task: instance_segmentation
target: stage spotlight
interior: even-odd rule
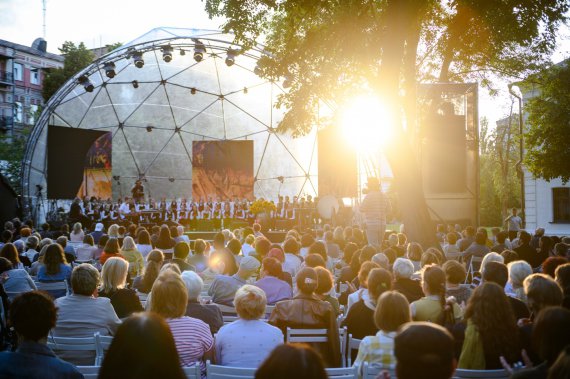
[[[277,177],[278,181],[282,184],[284,183],[284,179],[286,179],[282,176],[278,176],[280,177]]]
[[[132,57],[134,64],[137,68],[142,68],[144,65],[143,54],[140,52],[134,52],[132,55]]]
[[[147,126],[146,128],[147,132],[152,132],[153,131],[153,127],[151,126]]]
[[[169,63],[172,59],[172,55],[173,49],[170,45],[166,45],[162,47],[161,50],[163,54],[163,60],[167,63]]]
[[[115,69],[116,66],[115,66],[114,62],[109,62],[105,63],[103,68],[104,68],[106,75],[109,78],[114,78],[116,74]]]
[[[174,177],[170,177],[168,180],[172,183],[176,180],[175,179]]]
[[[88,77],[84,75],[83,75],[78,78],[78,80],[79,84],[83,85],[84,88],[86,92],[93,92],[94,88],[94,86],[90,81]]]
[[[243,92],[244,94],[248,94],[248,88],[246,87],[244,87]]]
[[[181,56],[185,56],[185,50],[184,49],[180,49],[180,54]]]
[[[261,76],[262,72],[262,69],[261,68],[257,63],[254,69],[254,74],[257,74],[255,75]]]
[[[196,39],[197,40],[193,40],[195,44],[194,51],[194,58],[196,62],[199,62],[203,60],[203,56],[206,51],[205,46],[202,42]]]
[[[192,87],[190,91],[192,95],[195,95],[197,91],[196,88]]]
[[[137,80],[133,80],[132,83],[132,84],[135,89],[139,87],[139,82]]]
[[[116,181],[119,181],[120,180],[120,176],[115,175],[114,177],[113,175],[113,179]]]
[[[227,53],[226,57],[225,62],[228,67],[232,66],[235,62],[235,58],[239,52],[240,51],[229,48],[227,51]]]

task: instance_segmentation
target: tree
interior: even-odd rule
[[[119,48],[123,45],[121,42],[116,42],[112,44],[106,44],[105,47],[107,50],[107,52],[110,52]]]
[[[59,51],[65,56],[64,63],[64,67],[47,71],[43,84],[42,94],[45,102],[47,102],[66,81],[72,77],[78,72],[86,67],[93,61],[94,57],[93,53],[87,49],[82,41],[77,47],[73,42],[65,41]]]
[[[15,191],[20,194],[22,193],[20,176],[21,172],[21,165],[23,160],[26,143],[30,130],[31,129],[25,128],[18,133],[14,133],[13,135],[4,134],[0,134],[0,173],[7,178],[10,184]]]
[[[525,137],[525,146],[527,150],[525,158],[525,163],[529,170],[534,176],[549,180],[561,177],[563,182],[568,182],[570,178],[570,149],[568,148],[570,131],[570,71],[569,60],[544,71],[534,79],[539,83],[540,95],[528,101],[525,108],[529,115],[527,123],[528,131]]]
[[[454,1],[434,0],[419,1],[411,0],[298,0],[294,1],[256,0],[205,0],[206,9],[211,17],[222,16],[228,18],[222,30],[234,32],[237,42],[247,48],[252,46],[254,39],[264,36],[268,54],[260,59],[259,64],[263,76],[271,79],[288,78],[291,85],[288,92],[280,97],[279,104],[287,107],[287,112],[279,126],[281,130],[299,134],[306,133],[315,124],[319,102],[324,101],[334,107],[355,94],[373,94],[385,100],[395,116],[395,142],[387,149],[386,154],[395,177],[394,184],[399,194],[403,220],[411,239],[430,245],[436,245],[433,227],[421,187],[420,175],[404,124],[414,126],[415,119],[417,79],[437,78],[458,80],[493,70],[500,72],[503,66],[510,68],[509,75],[533,70],[535,61],[546,57],[555,48],[555,33],[569,7],[567,0],[514,0],[500,1],[458,0]],[[528,59],[521,61],[512,58],[524,53]],[[514,17],[498,17],[504,13],[514,14]],[[436,74],[438,68],[446,73]]]

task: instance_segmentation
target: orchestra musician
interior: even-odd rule
[[[136,180],[135,184],[131,190],[132,196],[132,197],[136,203],[140,203],[144,202],[144,188],[141,180]]]

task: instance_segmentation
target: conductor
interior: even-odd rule
[[[132,196],[135,202],[136,203],[140,203],[144,201],[144,188],[142,184],[141,180],[136,180],[135,184],[131,190]]]

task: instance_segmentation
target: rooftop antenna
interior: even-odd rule
[[[47,0],[42,0],[43,8],[43,35],[44,41],[46,38],[46,6]]]

